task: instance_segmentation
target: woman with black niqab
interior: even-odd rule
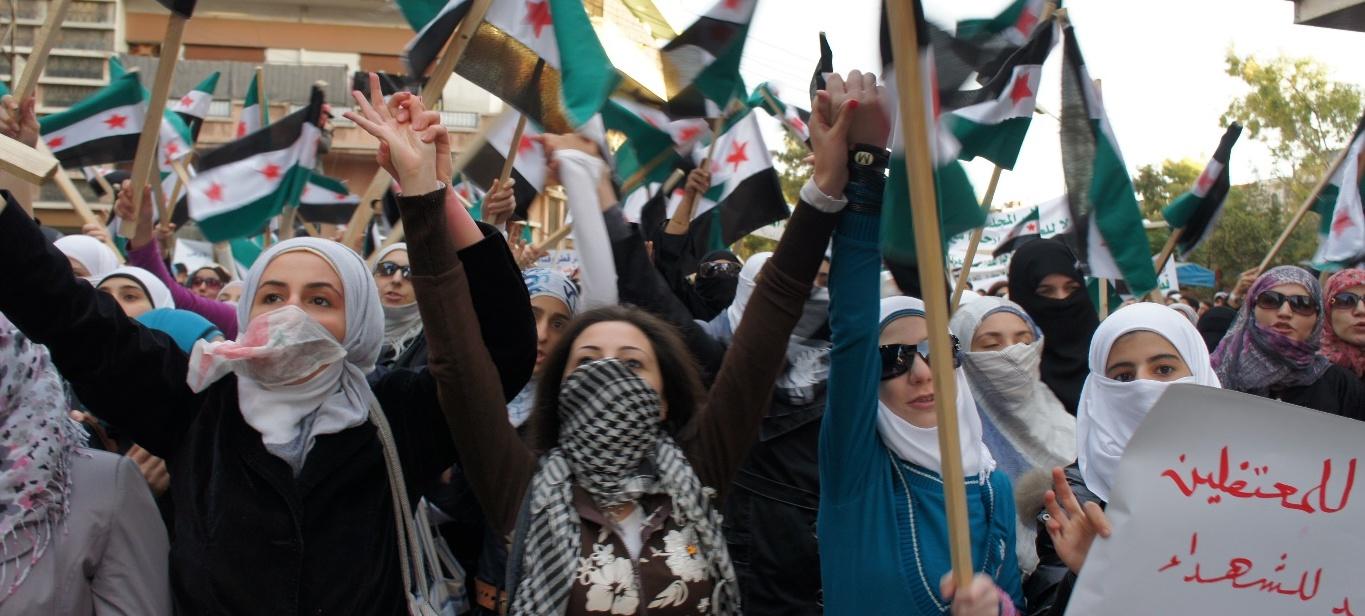
[[[1009,298],[1024,308],[1043,333],[1045,340],[1041,365],[1042,379],[1054,393],[1069,413],[1075,414],[1084,382],[1088,372],[1088,354],[1091,338],[1099,323],[1095,308],[1085,289],[1085,281],[1077,267],[1077,258],[1065,244],[1052,238],[1027,242],[1015,251],[1009,268]]]

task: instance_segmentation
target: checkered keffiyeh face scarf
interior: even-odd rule
[[[739,614],[739,600],[735,576],[721,530],[721,517],[711,503],[713,489],[705,488],[675,442],[664,430],[660,418],[660,395],[617,359],[606,359],[589,363],[575,370],[563,383],[559,396],[560,430],[559,445],[544,456],[528,492],[531,518],[525,543],[525,574],[518,584],[511,614],[563,614],[580,557],[580,521],[571,499],[574,484],[586,490],[599,508],[625,503],[651,493],[664,493],[671,496],[676,523],[694,528],[708,559],[708,572],[715,585],[714,614]]]

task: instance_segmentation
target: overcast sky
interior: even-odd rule
[[[1225,52],[1230,48],[1269,59],[1281,53],[1315,58],[1326,64],[1332,79],[1365,86],[1365,63],[1358,61],[1365,46],[1365,34],[1293,25],[1293,4],[1286,0],[1145,0],[1136,3],[1111,0],[1065,0],[1091,75],[1102,80],[1105,106],[1130,171],[1167,158],[1207,160],[1222,134],[1218,121],[1230,100],[1245,91],[1239,82],[1225,74]],[[779,84],[785,99],[808,107],[803,99],[817,55],[817,33],[824,29],[834,51],[836,71],[881,67],[875,36],[881,0],[761,0],[745,51],[742,74],[750,87],[767,80]],[[1055,119],[1036,115],[1015,170],[1002,174],[996,200],[1035,203],[1063,193],[1063,182]],[[960,18],[992,16],[1008,4],[1008,0],[925,0],[927,18],[949,29]],[[1233,154],[1231,172],[1234,185],[1269,175],[1267,149],[1244,135]],[[655,0],[658,6],[679,30],[694,20],[715,0]],[[1043,107],[1058,112],[1061,48],[1059,43],[1047,63],[1039,100]],[[968,164],[979,193],[984,191],[992,166],[981,160]],[[779,128],[770,123],[770,148],[776,148]]]

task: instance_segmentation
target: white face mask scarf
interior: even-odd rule
[[[734,299],[726,311],[732,335],[738,328],[744,311],[757,283],[757,276],[772,255],[771,251],[752,255],[742,266],[739,276]]]
[[[942,471],[937,427],[923,428],[914,425],[900,417],[879,399],[877,423],[878,430],[885,446],[901,459],[937,473]],[[960,444],[964,474],[968,476],[987,474],[994,470],[996,463],[982,440],[982,424],[963,371],[959,369],[955,371],[956,385],[956,397]],[[924,315],[924,306],[921,300],[904,296],[897,296],[881,300],[881,329],[898,318]],[[896,378],[909,378],[907,373]]]
[[[1132,435],[1160,396],[1173,383],[1187,383],[1222,388],[1209,361],[1209,354],[1200,334],[1184,316],[1168,307],[1152,303],[1138,303],[1123,308],[1110,315],[1096,331],[1091,345],[1089,359],[1090,373],[1086,380],[1078,408],[1077,433],[1079,466],[1087,487],[1104,501],[1109,500],[1121,457]],[[1160,335],[1172,344],[1190,369],[1192,375],[1170,382],[1139,380],[1121,382],[1105,377],[1109,354],[1115,342],[1124,335],[1136,331],[1149,331]]]
[[[363,260],[351,250],[335,242],[313,238],[297,238],[278,243],[259,257],[245,278],[246,286],[238,306],[238,318],[245,332],[237,342],[197,343],[191,355],[188,383],[199,392],[227,373],[236,373],[240,410],[246,423],[261,433],[265,449],[288,463],[297,477],[318,435],[336,433],[365,423],[373,395],[365,379],[378,358],[383,336],[383,312],[374,280]],[[251,306],[267,265],[282,253],[301,250],[321,257],[333,267],[341,280],[346,312],[345,336],[339,343],[327,330],[297,307],[285,307],[249,319]]]

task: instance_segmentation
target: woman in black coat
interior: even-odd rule
[[[339,342],[345,356],[279,386],[267,383],[299,372],[282,366],[258,372],[244,365],[193,392],[186,379],[204,377],[166,335],[147,329],[124,315],[114,299],[75,279],[66,258],[45,241],[37,225],[5,194],[6,205],[0,211],[0,292],[0,309],[30,338],[48,346],[56,365],[90,409],[167,463],[176,509],[171,583],[180,614],[392,614],[406,612],[389,480],[374,426],[366,420],[367,400],[376,400],[392,429],[408,493],[413,494],[456,460],[450,430],[438,404],[434,382],[426,372],[394,371],[369,388],[362,376],[379,352],[382,325],[374,283],[361,257],[338,245],[307,239],[284,241],[262,255],[248,276],[238,315],[248,330],[240,342],[251,346],[250,320],[265,315],[307,314],[293,333],[313,336],[334,353]],[[433,289],[466,284],[479,291],[474,299],[483,337],[500,370],[503,391],[517,392],[529,376],[535,353],[535,330],[521,276],[500,234],[479,227],[460,209],[452,217],[461,266],[426,278]],[[421,196],[403,197],[420,207],[443,207],[448,173],[432,170],[408,188]],[[334,339],[318,337],[318,324]]]

